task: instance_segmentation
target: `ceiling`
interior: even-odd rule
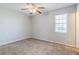
[[[44,6],[45,8],[46,9],[42,10],[42,12],[46,12],[50,11],[61,8],[69,6],[74,5],[74,3],[34,3],[39,6]],[[30,15],[29,12],[21,10],[21,8],[25,7],[25,3],[0,3],[0,7],[3,7],[16,11],[29,15]]]

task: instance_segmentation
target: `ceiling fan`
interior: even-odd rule
[[[39,6],[35,5],[37,4],[31,3],[26,3],[26,4],[25,8],[20,9],[22,10],[26,10],[30,12],[30,14],[37,13],[42,14],[42,11],[40,10],[45,9],[45,7]]]

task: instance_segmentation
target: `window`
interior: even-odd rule
[[[55,18],[55,32],[67,32],[67,14],[64,14],[60,15],[56,15]]]

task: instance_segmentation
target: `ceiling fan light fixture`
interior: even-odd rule
[[[29,9],[29,12],[34,13],[36,13],[36,9]]]
[[[41,12],[42,14],[41,9],[44,9],[44,7],[40,7],[34,4],[27,4],[25,8],[21,9],[23,10],[27,10],[32,14],[33,13],[37,13],[41,14]]]

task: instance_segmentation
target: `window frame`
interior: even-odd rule
[[[67,23],[68,15],[66,14],[58,14],[60,15],[55,15],[55,32],[66,33],[67,31]]]

